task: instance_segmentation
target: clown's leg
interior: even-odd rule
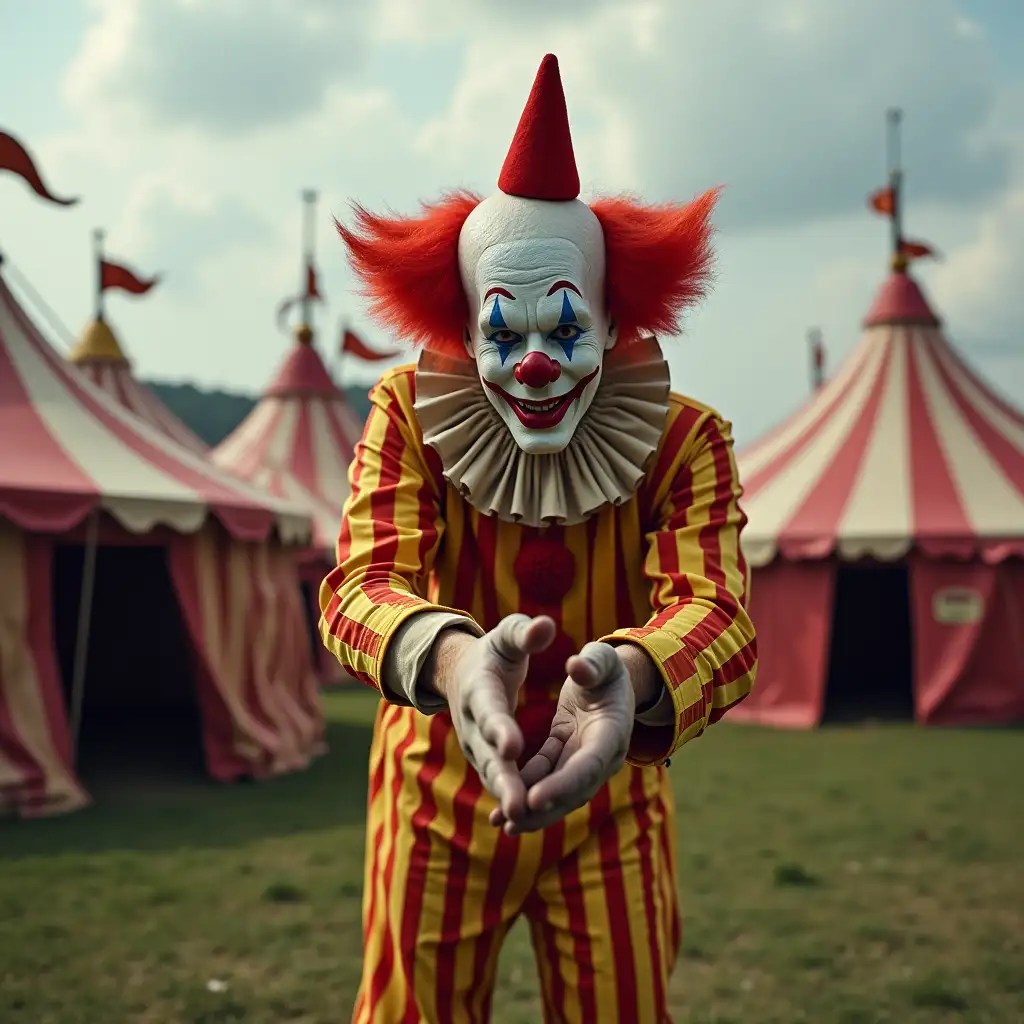
[[[562,827],[548,830],[550,844],[562,845],[568,854],[542,872],[533,898],[526,905],[539,967],[545,1011],[545,1024],[618,1024],[665,1024],[671,1020],[667,1008],[668,981],[679,947],[679,921],[674,868],[673,815],[667,777],[662,770],[626,768],[585,808],[566,819]]]
[[[379,717],[372,755],[364,897],[364,960],[362,977],[353,1019],[354,1024],[483,1024],[490,1019],[490,1008],[500,947],[534,880],[539,862],[539,844],[535,855],[488,823],[487,816],[495,804],[483,791],[477,774],[467,764],[442,716],[427,718],[410,709],[392,708]]]

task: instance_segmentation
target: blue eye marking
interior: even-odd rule
[[[504,366],[509,356],[518,343],[518,342],[495,342],[502,366]]]
[[[504,320],[501,312],[497,295],[495,295],[492,310],[489,319],[489,324],[492,328],[507,329],[507,326]]]
[[[563,299],[558,328],[571,327],[575,333],[570,337],[559,337],[555,339],[563,349],[567,359],[571,362],[575,344],[583,332],[576,322],[577,318],[566,289],[563,293]]]
[[[523,340],[520,336],[514,332],[509,331],[507,327],[504,327],[487,336],[487,340],[496,346],[502,365],[504,365],[512,350]],[[504,331],[513,334],[513,340],[509,340],[503,341],[497,340],[496,335]]]

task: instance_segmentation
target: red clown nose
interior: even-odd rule
[[[527,354],[523,360],[515,366],[514,374],[517,381],[521,384],[530,388],[539,389],[557,381],[561,373],[561,365],[541,351],[534,351]]]

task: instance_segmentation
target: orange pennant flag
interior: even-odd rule
[[[869,198],[869,207],[878,213],[891,217],[895,216],[896,208],[896,195],[894,189],[890,186],[888,186],[873,192]]]

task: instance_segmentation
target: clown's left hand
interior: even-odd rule
[[[634,685],[617,648],[603,643],[591,643],[567,662],[568,677],[562,688],[548,738],[539,751],[522,769],[521,776],[527,788],[526,810],[509,821],[498,809],[491,814],[490,821],[512,835],[546,828],[589,801],[606,781],[622,768],[632,735],[636,704]]]

